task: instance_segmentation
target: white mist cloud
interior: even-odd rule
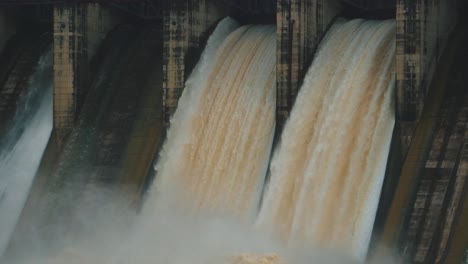
[[[228,259],[243,254],[278,256],[288,264],[305,264],[318,263],[331,264],[358,263],[336,251],[320,249],[292,249],[286,247],[249,223],[238,221],[233,216],[219,215],[209,212],[200,212],[196,214],[185,208],[166,203],[162,206],[155,204],[151,210],[136,214],[135,210],[125,205],[126,195],[99,188],[91,188],[86,191],[86,201],[80,202],[74,215],[73,224],[69,228],[69,232],[61,238],[59,250],[51,250],[47,246],[49,241],[44,240],[36,242],[41,244],[40,250],[31,250],[24,248],[20,254],[20,258],[12,260],[6,264],[93,264],[97,263],[110,264],[125,264],[129,263],[138,264],[201,264],[228,263]],[[378,259],[375,263],[395,263],[388,259]],[[268,263],[268,258],[262,258],[259,263]]]

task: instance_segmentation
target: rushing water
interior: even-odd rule
[[[395,39],[395,25],[393,21],[375,21],[353,20],[347,22],[337,21],[325,38],[311,67],[308,71],[294,107],[281,137],[281,142],[273,158],[271,166],[271,178],[260,214],[258,223],[271,229],[281,238],[292,244],[340,247],[360,258],[365,256],[372,229],[384,175],[394,123],[393,102]]]
[[[157,167],[157,177],[151,195],[162,194],[157,197],[150,197],[150,201],[172,197],[172,192],[177,192],[177,199],[190,203],[190,207],[196,210],[203,209],[235,214],[252,219],[256,214],[269,158],[275,123],[275,49],[276,45],[275,28],[271,26],[243,26],[233,30],[238,26],[231,20],[227,19],[220,24],[210,39],[199,64],[188,81],[176,112],[171,122],[171,127]]]
[[[275,93],[276,35],[274,26],[240,26],[231,19],[224,19],[218,26],[210,38],[199,62],[187,82],[158,161],[155,166],[157,173],[140,215],[135,220],[130,212],[131,224],[116,225],[129,212],[121,211],[111,213],[100,223],[92,219],[90,225],[96,225],[96,237],[86,237],[78,243],[67,241],[65,249],[41,262],[34,257],[28,263],[119,263],[226,263],[226,257],[233,263],[283,263],[276,254],[284,257],[287,263],[354,263],[355,259],[365,259],[385,169],[394,122],[393,109],[395,26],[393,21],[338,20],[327,34],[305,79],[270,166],[270,179],[258,217],[258,210],[268,166],[275,128]],[[44,144],[21,152],[32,153],[44,149],[51,126],[51,115],[38,113],[27,122],[29,127],[50,125],[44,133]],[[342,248],[338,252],[355,258],[320,258],[326,254],[316,248]],[[51,98],[46,96],[40,109],[51,112]],[[24,137],[36,144],[43,141],[25,133],[18,142]],[[89,204],[105,212],[104,203]],[[265,229],[274,234],[274,240],[262,233]],[[15,161],[12,171],[21,167],[22,161]],[[47,120],[35,122],[36,115]],[[88,214],[79,214],[81,218],[88,219]],[[14,157],[12,148],[7,157]],[[27,193],[28,184],[21,193]],[[62,214],[58,213],[58,219],[63,220]],[[340,254],[327,254],[333,257]]]
[[[269,230],[291,247],[321,247],[340,248],[359,259],[364,259],[371,234],[387,160],[394,123],[393,102],[395,39],[395,26],[393,21],[367,21],[358,19],[350,21],[338,20],[327,34],[311,67],[308,72],[271,164],[271,178],[257,222],[259,226]],[[158,174],[148,203],[156,201],[172,206],[167,200],[176,199],[183,202],[190,210],[208,210],[224,213],[255,217],[266,172],[274,128],[274,79],[275,49],[274,29],[267,26],[247,26],[226,30],[233,22],[225,22],[220,25],[206,48],[202,59],[187,84],[172,122],[167,141],[157,166]],[[226,33],[232,31],[223,42],[220,32]]]
[[[0,158],[0,257],[5,248],[14,229],[17,220],[25,203],[28,193],[41,160],[42,155],[46,147],[52,128],[53,119],[52,114],[52,52],[49,52],[42,56],[34,73],[30,78],[26,93],[20,98],[16,113],[6,135],[1,141]]]

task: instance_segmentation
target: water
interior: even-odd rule
[[[7,245],[26,200],[35,175],[40,163],[42,155],[45,149],[51,133],[53,121],[52,110],[53,99],[52,94],[52,52],[49,52],[42,56],[34,73],[30,78],[26,93],[21,97],[13,121],[1,143],[0,158],[0,257]]]
[[[241,218],[251,219],[255,217],[267,167],[273,137],[275,122],[275,81],[276,45],[275,28],[271,26],[253,26],[249,25],[240,27],[231,20],[227,19],[220,24],[210,39],[200,62],[187,82],[176,112],[171,121],[171,127],[157,166],[157,176],[148,201],[162,201],[167,202],[173,198],[184,203],[194,211],[201,209],[237,215]]]
[[[393,93],[394,83],[395,25],[393,21],[375,21],[353,20],[346,22],[342,20],[336,22],[325,38],[311,67],[308,71],[294,107],[281,136],[281,142],[274,155],[271,166],[271,178],[257,224],[273,230],[277,237],[292,245],[328,247],[341,248],[361,260],[365,257],[371,233],[384,175],[394,123]]]
[[[29,252],[36,251],[46,251],[51,252],[61,249],[64,245],[63,241],[73,237],[82,237],[95,233],[94,223],[108,213],[101,208],[108,208],[107,203],[117,206],[132,204],[132,199],[139,195],[133,187],[137,182],[128,180],[124,182],[123,176],[128,170],[127,162],[132,156],[128,154],[133,135],[140,131],[136,127],[138,120],[145,119],[146,124],[156,122],[143,112],[148,110],[143,101],[144,95],[148,95],[149,90],[162,88],[146,84],[151,68],[161,62],[153,55],[160,52],[153,44],[158,40],[150,39],[151,29],[136,30],[129,26],[120,26],[109,34],[104,43],[106,50],[102,55],[87,95],[73,129],[64,143],[59,155],[45,165],[40,174],[40,186],[35,185],[22,218],[14,234],[8,254],[10,256],[21,255],[20,250],[27,247]],[[143,141],[147,139],[141,132],[139,140]],[[134,165],[144,167],[144,162],[140,161]],[[142,148],[137,146],[132,152],[139,152]],[[57,146],[53,139],[51,147]],[[115,191],[120,196],[112,195]],[[41,243],[36,241],[47,241],[47,243]],[[106,198],[113,196],[112,201]]]
[[[22,263],[243,263],[360,263],[366,253],[383,178],[394,123],[393,106],[395,27],[392,21],[379,22],[358,20],[337,22],[326,37],[309,71],[275,153],[270,170],[271,179],[255,226],[272,145],[275,122],[275,97],[276,32],[273,26],[241,26],[230,19],[224,19],[218,26],[209,40],[200,60],[187,82],[157,164],[157,174],[139,216],[127,208],[105,208],[111,204],[120,205],[120,199],[99,189],[85,193],[86,199],[96,194],[109,202],[86,203],[74,216],[87,220],[94,234],[84,236],[71,220],[60,249],[35,256],[31,253]],[[56,211],[58,221],[64,221],[64,214]],[[96,211],[106,214],[102,219],[95,216]],[[77,158],[69,163],[80,166]],[[324,246],[336,251],[325,251]]]

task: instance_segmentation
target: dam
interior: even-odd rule
[[[72,0],[0,0],[0,136],[0,264],[54,263],[291,263],[468,263],[468,88],[468,37],[467,4],[459,0],[218,0]]]

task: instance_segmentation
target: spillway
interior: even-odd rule
[[[220,23],[208,42],[200,61],[187,82],[178,107],[171,121],[171,126],[156,169],[158,174],[151,190],[150,201],[167,200],[174,202],[182,201],[195,210],[213,210],[252,219],[256,215],[274,133],[275,119],[275,27],[263,25],[254,26],[248,25],[239,27],[232,19],[225,19]]]
[[[282,133],[280,144],[274,155],[270,169],[271,179],[266,192],[258,221],[259,225],[271,229],[278,237],[292,245],[301,245],[342,248],[360,259],[364,258],[367,250],[384,175],[394,123],[393,104],[395,37],[395,23],[391,21],[375,21],[353,20],[346,22],[340,19],[333,26],[323,41],[316,57],[306,76],[294,107]]]
[[[340,248],[362,260],[366,254],[385,169],[394,122],[392,97],[394,82],[395,27],[393,21],[338,20],[327,34],[309,71],[268,170],[275,129],[276,32],[274,27],[266,25],[241,25],[229,18],[220,22],[210,38],[200,59],[187,82],[155,168],[156,176],[146,200],[142,217],[156,219],[165,212],[157,209],[160,204],[166,207],[183,206],[189,214],[206,211],[246,220],[249,226],[257,219],[257,225],[268,230],[292,247],[300,245],[307,248],[327,247]],[[79,119],[44,189],[35,209],[39,236],[53,246],[52,251],[61,251],[61,239],[72,236],[85,237],[87,221],[93,221],[108,201],[115,183],[125,181],[125,172],[121,172],[131,128],[119,126],[120,122],[133,122],[130,117],[125,119],[131,101],[135,106],[142,100],[137,93],[130,93],[127,84],[134,80],[133,75],[118,75],[145,58],[133,52],[139,44],[147,43],[146,30],[139,33],[124,27],[115,31],[110,39],[117,41],[106,54],[102,68],[89,94]],[[259,212],[265,180],[269,172],[270,180]],[[143,49],[152,49],[151,45],[145,45]],[[111,56],[118,53],[124,56]]]
[[[7,245],[28,195],[32,183],[51,133],[52,127],[52,54],[53,52],[49,51],[41,57],[33,75],[29,79],[26,92],[20,97],[15,115],[12,120],[11,124],[6,128],[6,133],[1,141],[0,147],[0,213],[1,217],[0,226],[0,257]]]
[[[37,241],[47,241],[47,245],[50,249],[60,248],[62,239],[70,234],[77,236],[95,232],[90,226],[104,217],[111,204],[121,208],[137,202],[146,175],[144,170],[149,170],[152,164],[152,153],[159,140],[158,136],[161,132],[160,103],[157,99],[161,92],[160,77],[160,32],[158,27],[150,26],[138,30],[130,25],[122,25],[113,30],[105,40],[101,56],[101,61],[76,124],[57,159],[52,161],[45,160],[41,165],[33,190],[30,194],[21,220],[10,245],[10,251],[15,252],[25,248],[32,250],[42,246]]]
[[[17,263],[69,263],[74,254],[80,263],[218,263],[204,260],[219,257],[238,262],[274,262],[276,258],[291,264],[319,262],[314,255],[331,255],[358,263],[371,261],[386,244],[404,257],[421,262],[448,262],[458,259],[468,237],[463,227],[466,211],[464,126],[466,122],[465,100],[460,91],[433,103],[430,83],[439,78],[441,53],[453,40],[446,39],[458,19],[455,10],[462,9],[458,0],[438,1],[351,0],[271,1],[163,1],[154,0],[120,4],[115,1],[80,1],[76,3],[0,3],[0,32],[4,41],[0,74],[0,262]],[[35,68],[46,43],[53,49]],[[385,19],[380,21],[341,19],[337,16]],[[453,65],[454,74],[461,72],[461,66]],[[453,84],[462,80],[452,74]],[[223,19],[229,14],[240,20]],[[2,122],[16,116],[14,123]],[[448,85],[439,89],[449,92]]]
[[[341,20],[335,23],[325,38],[317,56],[307,75],[295,106],[284,130],[270,168],[271,178],[258,219],[258,225],[271,230],[292,246],[307,244],[311,247],[335,247],[346,248],[350,254],[362,259],[366,254],[384,175],[394,123],[393,104],[395,37],[395,25],[393,21],[367,21],[358,19],[349,21]],[[270,155],[274,126],[274,46],[273,29],[266,26],[238,26],[229,19],[220,23],[210,39],[199,63],[186,84],[156,168],[157,176],[150,193],[149,202],[158,201],[170,206],[173,202],[186,204],[191,211],[205,210],[238,215],[251,219],[256,217]]]

